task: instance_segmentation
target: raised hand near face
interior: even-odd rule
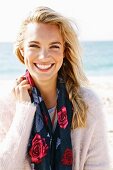
[[[25,77],[21,77],[17,79],[16,79],[14,87],[12,91],[14,97],[16,101],[21,102],[31,102],[30,93],[31,87],[29,83],[28,82]]]

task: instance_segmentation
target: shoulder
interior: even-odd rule
[[[91,118],[92,117],[94,119],[98,120],[100,117],[100,119],[104,116],[103,114],[102,105],[102,101],[97,93],[91,88],[87,88],[81,87],[80,89],[80,93],[82,96],[85,102],[88,107],[88,109],[87,116]]]
[[[13,116],[15,111],[16,105],[15,101],[11,93],[8,93],[8,95],[3,97],[0,97],[0,122],[5,123],[6,121],[8,125]]]
[[[1,110],[0,108],[0,113],[5,110],[7,110],[7,112],[10,111],[14,110],[15,106],[15,101],[11,93],[8,93],[8,95],[3,97],[0,97],[0,106]]]
[[[99,102],[100,102],[100,99],[98,94],[91,88],[89,88],[81,87],[80,89],[80,93],[86,102],[96,102],[94,103]]]

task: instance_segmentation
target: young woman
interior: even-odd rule
[[[11,96],[3,102],[0,103],[0,170],[109,170],[109,161],[106,138],[105,123],[100,101],[93,91],[84,86],[87,80],[82,70],[80,51],[77,36],[69,20],[51,9],[47,7],[39,7],[32,12],[30,14],[23,22],[17,39],[15,52],[20,61],[25,64],[26,72],[21,77],[17,79]]]

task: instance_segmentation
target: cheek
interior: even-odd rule
[[[32,57],[31,57],[27,55],[25,55],[24,58],[24,62],[26,67],[30,67],[28,66],[31,65],[32,61]]]
[[[33,58],[33,52],[29,51],[25,51],[24,54],[24,61],[27,62],[31,62]]]
[[[60,56],[58,57],[56,62],[59,69],[60,69],[63,63],[63,56]]]
[[[55,60],[57,61],[61,61],[62,63],[63,59],[63,52],[61,50],[60,52],[56,52],[50,55],[54,56]]]
[[[56,58],[57,61],[62,63],[63,61],[63,54],[61,53],[59,53]]]

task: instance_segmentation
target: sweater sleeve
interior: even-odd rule
[[[89,148],[88,151],[84,168],[84,170],[110,170],[110,164],[108,144],[107,128],[106,124],[105,115],[102,109],[102,105],[101,101],[98,96],[94,93],[93,93],[91,97],[89,94],[88,98],[89,96],[90,101],[88,101],[89,109],[90,114],[92,114],[92,118],[93,116],[95,123],[94,121],[94,126],[92,136],[90,142]]]
[[[26,153],[27,145],[30,133],[35,112],[36,108],[35,108],[34,104],[33,104],[26,102],[24,103],[16,103],[16,109],[15,114],[13,118],[10,126],[6,134],[2,140],[0,140],[0,170],[23,170],[23,166],[26,155]],[[2,133],[2,128],[4,132],[5,130],[5,128],[1,126],[0,128],[0,133]],[[0,114],[1,118],[3,114],[5,114],[6,113],[0,113],[1,115]],[[11,114],[7,111],[7,115],[9,114]],[[0,123],[2,126],[2,122],[0,122]],[[2,120],[2,121],[6,121],[7,122],[6,120]],[[5,109],[8,110],[7,108]],[[2,135],[0,134],[1,135],[0,138]],[[5,117],[6,119],[6,116]]]

